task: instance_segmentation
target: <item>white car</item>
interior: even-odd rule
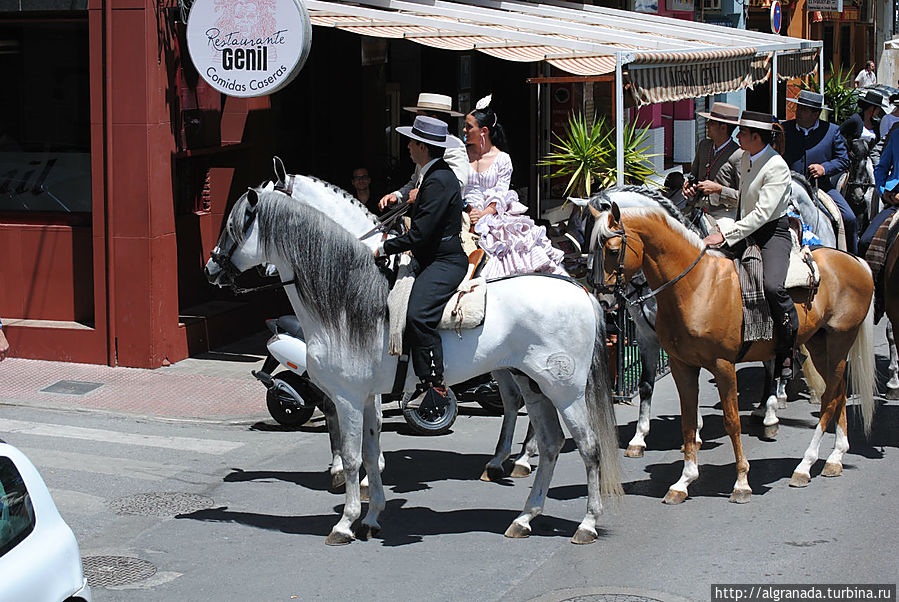
[[[32,601],[37,602],[91,602],[91,592],[83,572],[79,548],[73,532],[61,517],[43,480],[35,467],[21,451],[0,440],[0,602]]]

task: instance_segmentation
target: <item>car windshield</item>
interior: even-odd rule
[[[19,471],[10,459],[6,457],[0,457],[0,556],[5,554],[30,534],[35,525],[34,512],[29,495]]]

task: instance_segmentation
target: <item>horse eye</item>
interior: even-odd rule
[[[619,249],[617,248],[610,248],[606,251],[612,256],[617,256],[619,253]]]

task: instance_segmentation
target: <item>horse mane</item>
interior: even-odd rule
[[[688,229],[692,229],[693,227],[689,220],[671,200],[666,197],[657,189],[644,186],[630,185],[612,187],[599,191],[590,197],[589,204],[595,208],[602,211],[607,210],[611,205],[614,200],[611,196],[619,193],[636,194],[645,197],[650,200],[654,201],[672,217]]]
[[[351,342],[363,347],[373,342],[383,326],[386,315],[388,283],[374,262],[371,251],[339,224],[323,213],[278,191],[257,190],[259,201],[255,208],[261,246],[266,256],[279,256],[292,267],[296,281],[296,289],[305,306],[317,315],[324,325],[336,332],[345,332]],[[233,233],[242,228],[229,220],[228,229]],[[232,211],[232,215],[244,215],[245,207]],[[245,194],[237,203],[247,205]],[[240,240],[242,233],[235,236],[234,240]],[[333,192],[341,192],[335,186]]]
[[[803,187],[805,191],[808,195],[810,199],[815,199],[816,197],[815,193],[812,191],[812,187],[810,181],[803,175],[798,172],[791,170],[792,179]]]
[[[365,214],[376,222],[379,218],[369,210],[367,206],[356,198],[350,193],[344,189],[334,184],[313,176],[293,175],[289,177],[308,180],[324,188],[332,194],[337,196],[342,200],[363,210]]]
[[[648,206],[646,207],[628,207],[620,209],[622,217],[627,216],[633,216],[653,218],[665,221],[670,228],[680,235],[688,242],[701,251],[705,246],[702,237],[689,227],[678,220],[661,207],[656,207]],[[597,218],[597,225],[600,237],[605,238],[610,238],[619,235],[620,233],[609,228],[607,219]],[[713,254],[710,249],[710,254]]]

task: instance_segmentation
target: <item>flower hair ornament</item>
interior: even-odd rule
[[[492,93],[491,93],[477,101],[474,109],[484,111],[490,108],[490,104],[492,101]],[[494,118],[492,126],[488,127],[495,127],[498,121],[496,113],[494,111]]]

